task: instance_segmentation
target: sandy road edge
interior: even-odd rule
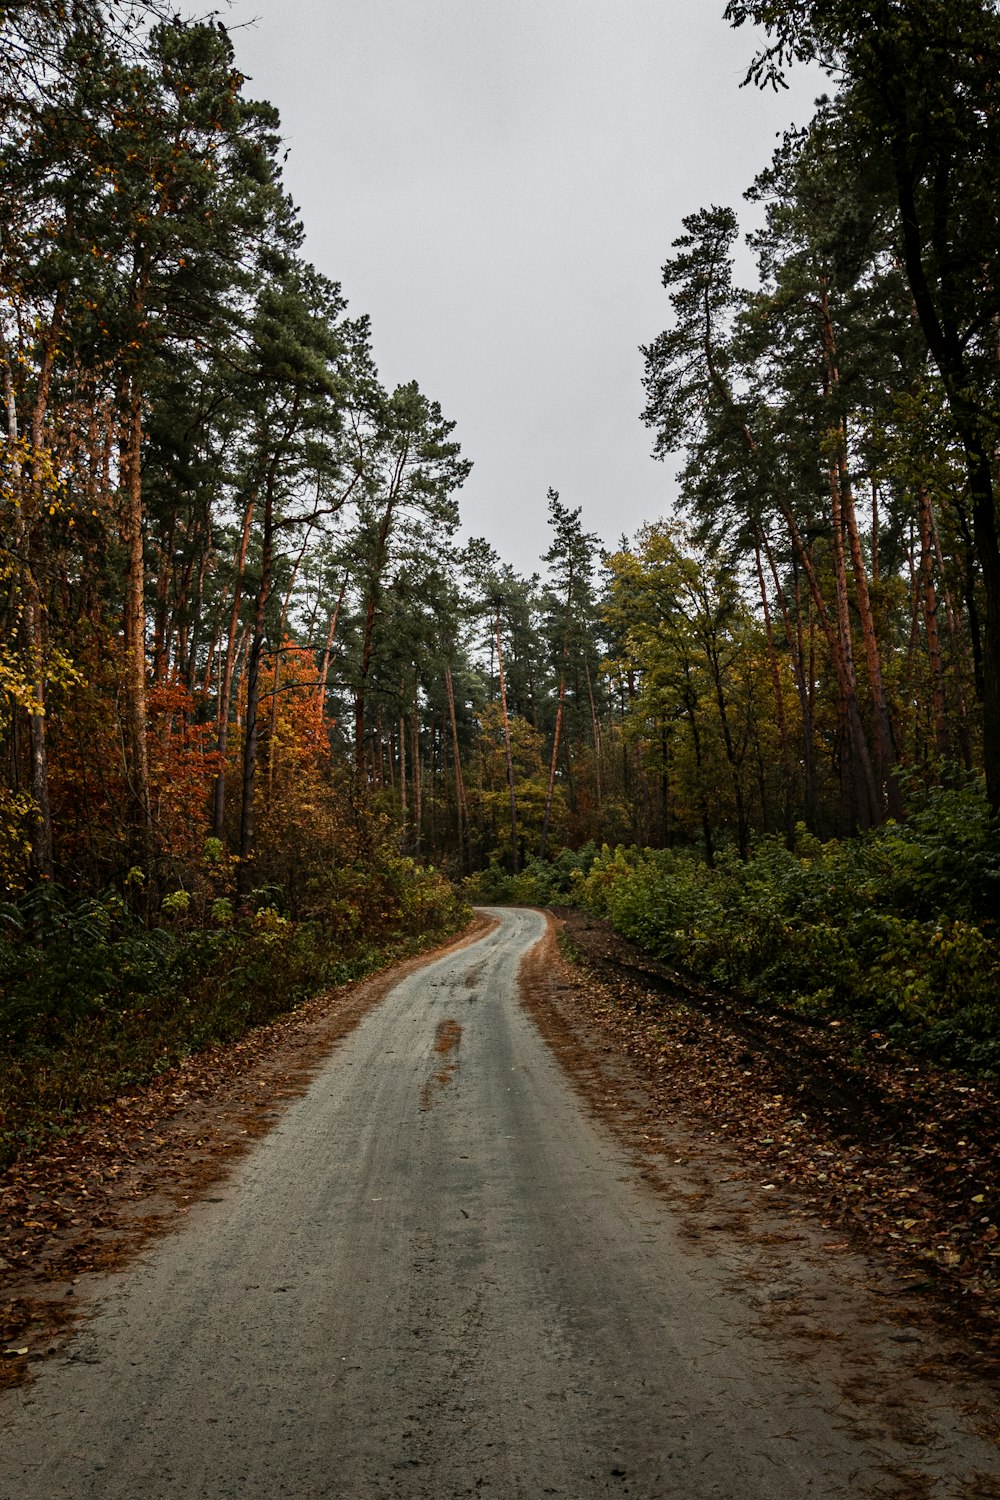
[[[0,1258],[0,1390],[31,1381],[38,1363],[58,1351],[88,1308],[88,1294],[99,1291],[101,1274],[120,1270],[155,1239],[180,1227],[191,1204],[219,1185],[256,1140],[274,1128],[287,1108],[305,1093],[329,1055],[403,979],[446,956],[478,942],[500,926],[498,919],[478,910],[472,925],[456,937],[372,975],[320,995],[233,1043],[194,1055],[146,1088],[101,1110],[73,1138],[17,1163],[0,1177],[0,1230],[28,1209],[35,1231],[21,1261]],[[60,1213],[49,1225],[44,1218],[57,1204]]]

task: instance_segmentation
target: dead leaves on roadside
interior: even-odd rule
[[[809,1213],[830,1230],[830,1253],[860,1240],[889,1256],[908,1291],[932,1291],[968,1319],[983,1342],[1000,1350],[1000,1138],[997,1131],[999,1095],[996,1088],[880,1049],[858,1055],[857,1040],[783,1012],[767,1012],[675,980],[610,928],[583,913],[566,910],[559,915],[568,955],[591,982],[576,989],[576,1000],[614,1048],[629,1057],[643,1075],[661,1119],[684,1118],[710,1143],[727,1143],[744,1159],[746,1177],[790,1213]]]

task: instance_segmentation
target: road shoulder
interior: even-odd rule
[[[522,1001],[591,1112],[629,1149],[635,1173],[668,1204],[694,1254],[721,1257],[742,1295],[757,1303],[759,1335],[779,1342],[783,1355],[836,1381],[851,1422],[879,1421],[914,1450],[914,1483],[922,1482],[917,1465],[946,1406],[978,1436],[1000,1443],[997,1414],[1000,1377],[992,1322],[983,1322],[980,1306],[953,1305],[943,1288],[864,1234],[864,1224],[845,1214],[836,1193],[820,1193],[778,1177],[778,1108],[765,1067],[754,1082],[759,1109],[747,1111],[740,1130],[722,1129],[732,1100],[722,1085],[735,1046],[742,1076],[755,1074],[756,1064],[741,1038],[723,1040],[718,1023],[689,1058],[687,1045],[666,1046],[666,1015],[655,1044],[635,1019],[643,1004],[634,979],[621,989],[575,948],[573,962],[559,949],[565,923],[549,914],[547,935],[521,964]],[[1000,1495],[999,1480],[984,1473],[969,1495]],[[691,1024],[691,1011],[679,1004],[685,1025]],[[837,1141],[814,1147],[820,1152],[837,1148]]]

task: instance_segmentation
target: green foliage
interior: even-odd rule
[[[190,894],[185,890],[179,890],[170,893],[164,897],[161,903],[161,913],[168,918],[180,919],[187,916],[190,908]]]
[[[465,882],[464,891],[469,900],[484,904],[545,906],[571,903],[598,855],[595,843],[588,843],[578,850],[564,849],[555,860],[547,861],[530,858],[521,872],[514,876],[505,871],[494,857],[486,869],[476,873]]]
[[[776,838],[762,838],[746,863],[724,852],[713,870],[690,851],[603,850],[577,888],[577,899],[660,959],[701,980],[738,989],[753,999],[778,1001],[814,1015],[850,1019],[879,1039],[888,1037],[940,1059],[988,1072],[1000,1070],[1000,937],[995,916],[1000,906],[1000,843],[997,826],[978,789],[933,790],[907,824],[889,824],[855,841],[821,843],[799,826],[794,853]]]
[[[329,987],[359,977],[393,958],[415,952],[461,927],[469,911],[443,877],[408,860],[389,859],[382,868],[348,873],[325,920],[291,921],[264,898],[258,910],[237,915],[224,897],[214,903],[211,928],[185,927],[182,891],[162,902],[171,916],[168,928],[148,929],[136,919],[116,892],[73,902],[48,885],[0,907],[0,1167],[54,1131],[66,1128],[74,1117],[166,1071],[188,1053],[233,1040]]]

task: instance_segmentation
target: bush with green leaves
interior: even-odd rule
[[[238,913],[227,897],[216,899],[205,927],[188,924],[189,903],[166,896],[161,905],[164,926],[148,929],[116,892],[74,901],[48,884],[0,907],[0,1166],[67,1125],[80,1113],[139,1086],[194,1051],[236,1039],[307,998],[446,937],[468,920],[468,909],[440,873],[392,857],[365,871],[350,871],[331,879],[329,911],[318,900],[309,921],[293,921],[279,909],[280,891],[256,891],[254,907]]]
[[[776,838],[761,838],[745,863],[726,850],[711,869],[691,850],[603,849],[577,888],[577,899],[661,960],[702,981],[739,990],[750,998],[775,1000],[810,1014],[852,1018],[861,1027],[898,1040],[942,1059],[989,1072],[1000,1071],[1000,832],[978,786],[930,791],[906,823],[890,823],[852,841],[822,843],[800,828],[793,851]]]
[[[483,904],[545,906],[571,903],[581,881],[585,878],[598,854],[597,846],[591,842],[577,850],[565,849],[551,862],[529,857],[522,871],[516,875],[509,874],[500,865],[495,857],[485,869],[474,874],[466,880],[464,890],[468,899]]]

